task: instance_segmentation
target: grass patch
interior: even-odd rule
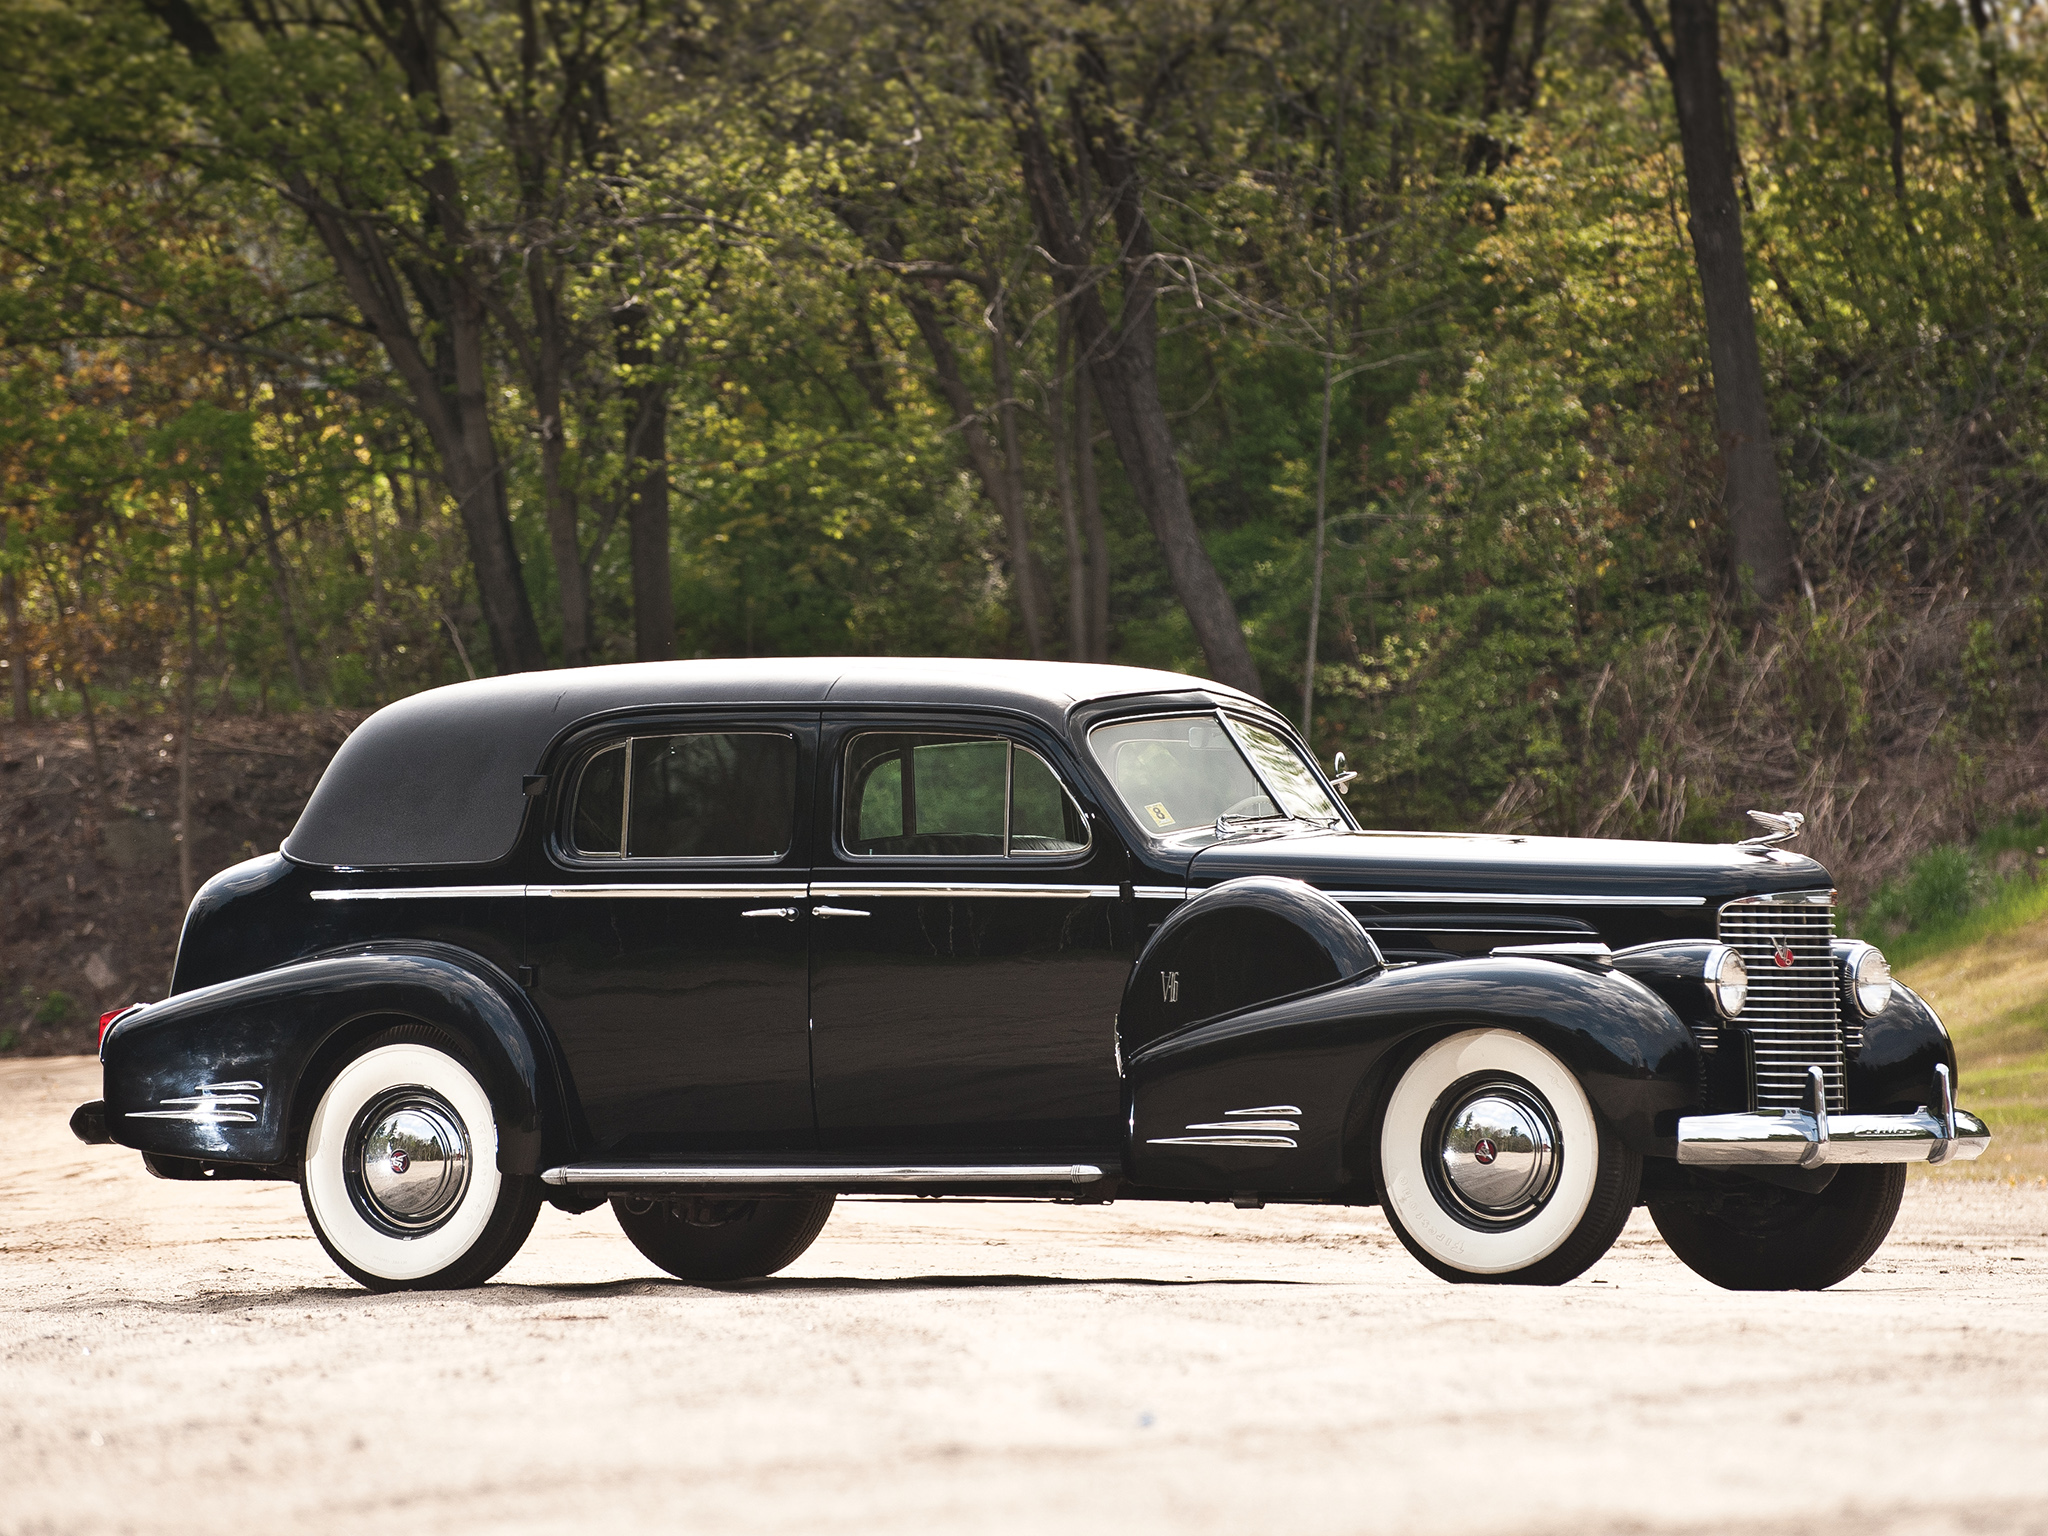
[[[1927,1172],[1930,1176],[2025,1181],[2048,1179],[2048,892],[2036,891],[2032,903],[2007,900],[1979,910],[1948,931],[1958,935],[1940,952],[1900,968],[1901,979],[1935,1006],[1955,1039],[1959,1069],[1959,1102],[1985,1118],[1995,1138],[1984,1159]]]

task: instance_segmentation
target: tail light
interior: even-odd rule
[[[138,1005],[131,1004],[103,1013],[100,1017],[98,1031],[97,1048],[103,1050],[106,1036],[113,1024],[121,1017]]]

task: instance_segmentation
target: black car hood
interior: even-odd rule
[[[1193,857],[1189,886],[1205,887],[1252,874],[1300,878],[1338,897],[1378,936],[1387,927],[1440,929],[1448,923],[1490,922],[1512,914],[1532,927],[1597,932],[1616,945],[1689,934],[1712,935],[1719,906],[1737,897],[1783,891],[1825,889],[1834,883],[1826,869],[1812,859],[1780,850],[1724,845],[1501,835],[1382,832],[1281,833],[1247,835],[1210,845]]]

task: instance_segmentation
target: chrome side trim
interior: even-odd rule
[[[1722,906],[1777,905],[1808,905],[1833,906],[1837,892],[1831,888],[1769,893],[1729,900]]]
[[[1270,1105],[1224,1111],[1223,1120],[1189,1123],[1183,1129],[1190,1134],[1147,1139],[1146,1145],[1185,1145],[1285,1149],[1299,1146],[1293,1136],[1273,1133],[1299,1133],[1301,1109],[1292,1105]]]
[[[1592,941],[1565,942],[1496,946],[1489,951],[1494,956],[1541,958],[1562,961],[1588,962],[1611,967],[1613,963],[1613,952],[1604,942]]]
[[[126,1112],[124,1118],[168,1120],[199,1124],[256,1123],[261,1103],[262,1083],[251,1080],[201,1085],[194,1094],[163,1099],[160,1103],[172,1107],[155,1110]]]
[[[578,1163],[546,1169],[540,1177],[551,1186],[603,1184],[644,1186],[711,1187],[813,1186],[838,1187],[878,1185],[1095,1183],[1106,1177],[1102,1168],[1091,1165],[847,1165],[732,1166],[641,1163]]]
[[[525,888],[530,895],[560,899],[712,899],[766,900],[804,897],[808,887],[803,883],[608,883],[570,886],[531,886]]]
[[[1295,1132],[1301,1128],[1297,1121],[1290,1119],[1256,1119],[1246,1118],[1211,1122],[1190,1123],[1184,1129],[1194,1132]]]
[[[1324,894],[1340,902],[1367,902],[1396,904],[1453,905],[1591,906],[1612,907],[1702,907],[1708,903],[1705,897],[1687,895],[1598,895],[1458,892],[1450,893],[1423,893],[1411,891],[1377,891],[1325,890]]]
[[[493,898],[522,897],[528,894],[531,888],[524,885],[473,885],[469,886],[428,886],[385,888],[332,889],[311,891],[311,899],[315,901],[361,901],[372,900]]]
[[[1082,884],[967,882],[920,882],[892,882],[820,883],[810,886],[810,895],[817,898],[872,898],[895,897],[940,898],[1005,897],[1058,899],[1115,898],[1121,889],[1116,885]]]
[[[1191,893],[1189,888],[1182,886],[1157,886],[1140,885],[1132,887],[1135,899],[1180,901],[1186,899]]]

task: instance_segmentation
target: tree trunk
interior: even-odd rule
[[[627,513],[634,613],[636,661],[668,660],[675,652],[675,621],[672,592],[667,435],[669,408],[667,381],[654,372],[660,360],[644,342],[645,314],[635,303],[620,310],[615,318],[618,364],[637,371],[623,392],[629,419],[625,446]]]
[[[1139,170],[1109,113],[1088,114],[1077,97],[1074,107],[1110,197],[1121,245],[1122,307],[1113,327],[1100,296],[1090,250],[1076,226],[1068,191],[1040,120],[1028,46],[1012,32],[991,30],[982,34],[1010,115],[1027,193],[1042,245],[1053,261],[1055,282],[1071,311],[1098,402],[1136,499],[1143,508],[1213,677],[1256,696],[1261,685],[1233,602],[1200,537],[1158,383],[1156,247],[1143,208]]]
[[[1077,368],[1075,382],[1075,440],[1080,510],[1088,546],[1089,575],[1089,659],[1106,663],[1110,658],[1109,591],[1109,559],[1096,470],[1092,394],[1086,370]]]
[[[283,559],[268,494],[258,492],[256,505],[271,572],[273,590],[279,605],[282,629],[292,678],[301,706],[310,702],[302,654],[302,647],[291,594],[287,567]]]
[[[2005,100],[1998,62],[2002,44],[1992,33],[1985,0],[1968,0],[1969,16],[1978,41],[1981,117],[1984,126],[1988,128],[2002,164],[2006,194],[2016,216],[2023,220],[2032,220],[2034,213],[2021,174],[2011,132],[2009,109]]]
[[[197,680],[200,662],[198,591],[200,559],[199,515],[196,498],[187,497],[188,559],[186,590],[187,652],[180,696],[180,721],[176,818],[181,905],[189,908],[196,890],[193,859],[194,830],[192,780]]]
[[[562,391],[565,347],[560,302],[539,255],[530,264],[529,291],[534,315],[535,405],[541,441],[541,482],[551,556],[557,575],[564,665],[577,668],[589,664],[593,638],[590,585],[583,562],[575,497],[564,482],[563,468],[566,444]]]
[[[20,611],[20,601],[14,572],[0,570],[0,609],[5,609],[12,715],[13,723],[27,724],[31,717],[32,704],[29,673],[29,660]]]
[[[1725,469],[1724,497],[1729,523],[1733,585],[1739,598],[1772,605],[1791,588],[1793,543],[1783,504],[1744,252],[1725,84],[1719,62],[1719,0],[1669,0],[1673,36],[1667,45],[1643,0],[1629,0],[1670,81],[1678,120],[1689,205],[1688,225],[1699,275],[1715,397],[1716,422]]]
[[[1004,504],[1018,604],[1023,617],[1029,653],[1034,660],[1047,656],[1045,605],[1031,547],[1028,506],[1024,492],[1022,456],[1016,425],[1016,403],[1005,312],[1000,291],[993,309],[993,366],[998,429],[1003,452],[1002,471],[1005,490]]]
[[[966,384],[957,352],[936,305],[926,293],[912,289],[905,291],[904,299],[933,363],[934,374],[954,418],[972,466],[986,498],[1002,518],[1010,541],[1012,584],[1032,657],[1044,655],[1039,600],[1029,558],[1028,526],[1021,505],[1021,470],[1015,477],[1000,459]]]
[[[1068,574],[1067,655],[1071,662],[1091,661],[1088,632],[1088,580],[1086,552],[1082,540],[1074,480],[1074,444],[1067,400],[1071,362],[1071,322],[1064,306],[1058,316],[1054,368],[1048,392],[1051,439]]]

